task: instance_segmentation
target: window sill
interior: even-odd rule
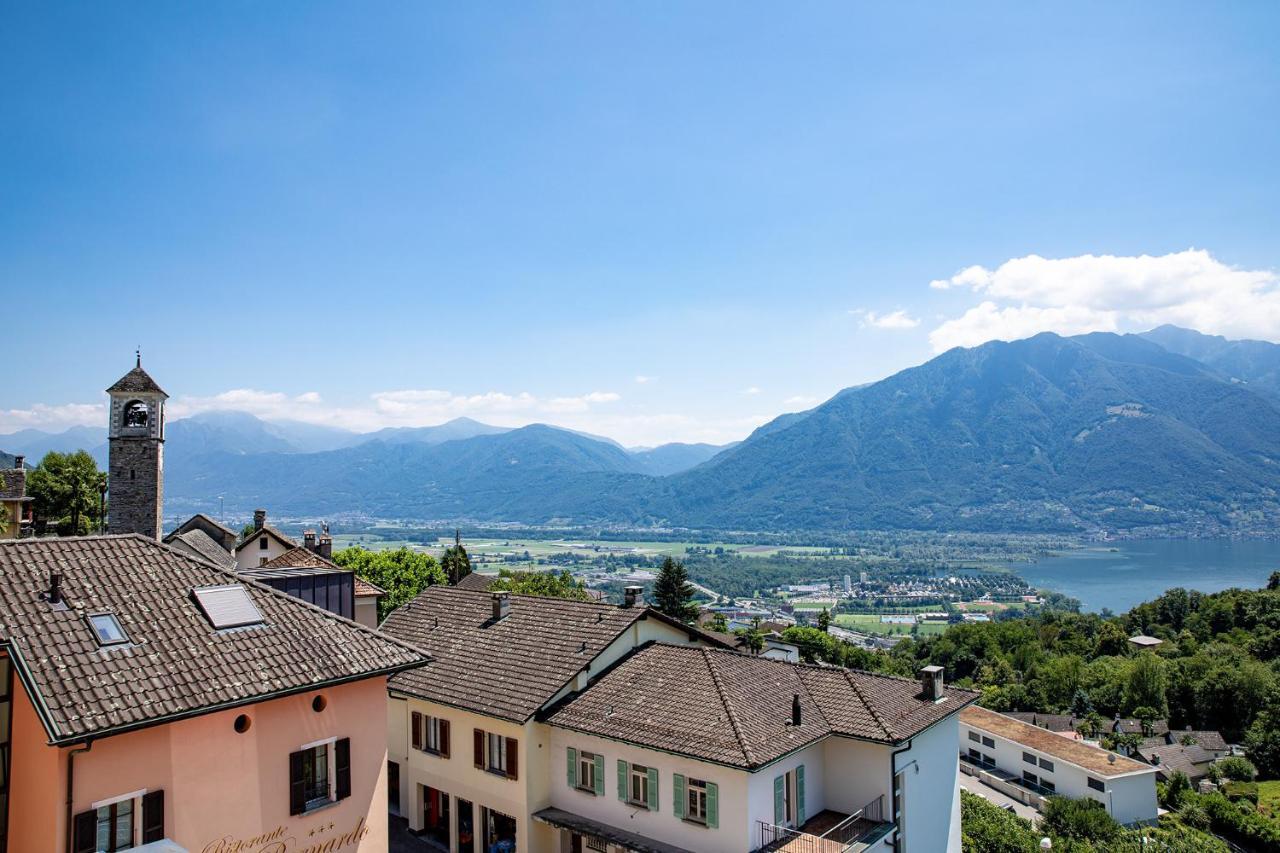
[[[575,785],[574,788],[576,791],[594,796],[599,796],[593,787],[586,787]]]
[[[704,828],[709,828],[705,819],[702,819],[687,817],[681,819],[685,823]]]
[[[636,801],[628,799],[626,804],[633,808],[642,809],[648,811],[652,810],[646,802],[642,801]]]
[[[485,768],[485,772],[488,774],[499,778],[508,779],[513,778],[506,772],[501,770],[490,768]]]
[[[306,816],[329,808],[336,805],[340,802],[334,798],[321,801],[314,801],[306,805],[299,816]]]

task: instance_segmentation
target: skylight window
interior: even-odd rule
[[[192,590],[192,595],[203,612],[215,629],[223,629],[263,623],[263,617],[244,586],[237,584],[222,585],[196,588]]]
[[[107,646],[121,644],[128,642],[128,638],[115,615],[110,613],[89,615],[88,620],[100,646]]]

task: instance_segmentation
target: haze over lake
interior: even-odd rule
[[[1264,586],[1271,572],[1280,569],[1280,541],[1253,539],[1164,539],[1127,541],[1091,547],[1015,567],[1034,586],[1058,591],[1079,599],[1084,610],[1097,611],[1105,607],[1119,614],[1142,602],[1156,598],[1167,589],[1179,586],[1205,592],[1214,592],[1233,587],[1256,588]]]

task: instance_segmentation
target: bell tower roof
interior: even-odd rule
[[[168,396],[141,366],[139,357],[136,366],[115,383],[107,389],[107,393],[153,393]]]

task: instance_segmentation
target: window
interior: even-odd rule
[[[994,767],[995,763],[994,757],[983,754],[983,762],[988,765]]]
[[[97,824],[97,846],[99,851],[112,851],[125,850],[133,846],[134,824],[133,799],[128,799],[123,801],[100,807],[96,810]]]
[[[1044,789],[1051,793],[1056,792],[1056,787],[1054,783],[1041,777],[1040,786]]]
[[[630,768],[629,794],[628,799],[633,804],[647,807],[649,800],[649,768],[632,764]]]
[[[484,731],[480,729],[473,729],[473,741],[474,767],[514,780],[518,778],[518,740],[498,734]]]
[[[412,745],[415,749],[447,758],[450,754],[450,726],[449,721],[445,719],[413,712],[411,716],[412,735]]]
[[[1036,756],[1032,754],[1027,752],[1023,752],[1022,757],[1024,762],[1036,766],[1037,762]]]
[[[597,781],[596,770],[597,755],[585,751],[578,753],[576,787],[594,794],[596,790]]]
[[[982,755],[979,750],[970,748],[968,751],[968,755],[970,759],[980,762],[982,759]]]
[[[981,740],[983,746],[990,748],[994,748],[995,744],[994,739],[989,737],[983,736]]]
[[[707,823],[707,783],[703,780],[688,778],[686,783],[687,789],[685,819],[699,823]]]
[[[297,815],[349,797],[351,792],[350,765],[350,739],[343,738],[308,744],[298,751],[290,754],[290,815]]]
[[[1023,780],[1028,783],[1034,786],[1039,784],[1039,780],[1035,773],[1028,771],[1023,771]]]
[[[978,733],[973,731],[968,731],[968,739],[973,742],[978,743],[981,739]]]
[[[264,535],[259,538],[259,546],[260,550],[267,550],[269,547],[268,537]]]
[[[95,803],[87,810],[74,817],[72,850],[76,853],[114,853],[165,839],[163,791],[147,791],[143,790]]]
[[[128,642],[128,638],[115,615],[110,613],[89,615],[88,619],[100,646],[116,645]]]
[[[263,618],[255,603],[245,587],[240,584],[225,584],[216,586],[198,587],[192,590],[191,594],[213,627],[217,630],[261,623]]]
[[[1088,787],[1097,791],[1105,792],[1105,786],[1103,782],[1088,776],[1087,781]]]
[[[1043,758],[1039,758],[1039,767],[1049,772],[1053,772],[1054,768],[1053,762]]]

